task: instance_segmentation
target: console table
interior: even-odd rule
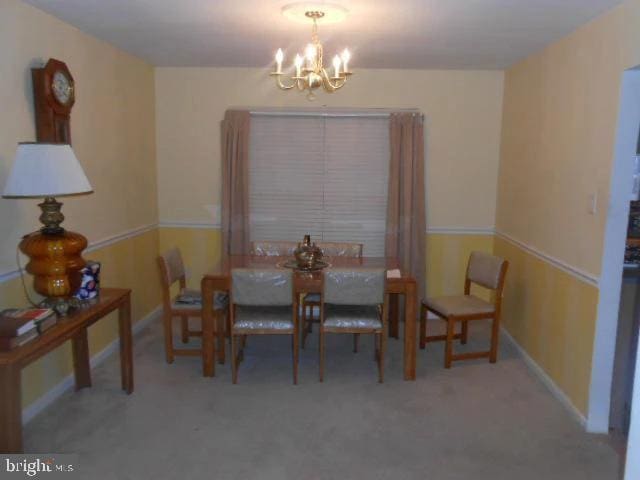
[[[130,289],[102,288],[97,303],[79,309],[59,319],[57,324],[33,340],[12,350],[0,353],[0,453],[21,453],[23,449],[22,436],[21,369],[41,357],[58,347],[68,340],[72,342],[73,361],[76,390],[91,386],[90,363],[87,328],[99,320],[117,309],[119,313],[120,356],[122,389],[128,394],[133,392],[133,375],[132,334],[130,308]]]

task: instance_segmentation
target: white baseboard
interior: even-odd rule
[[[501,327],[501,332],[504,338],[514,347],[530,369],[542,382],[551,393],[565,408],[575,419],[582,427],[586,429],[587,423],[586,417],[577,409],[568,396],[564,393],[544,370],[541,366],[536,363],[516,340],[511,335],[504,327]]]
[[[45,409],[70,388],[74,387],[74,376],[73,373],[66,377],[43,395],[22,410],[22,423],[24,425]],[[119,339],[116,339],[101,351],[91,357],[90,362],[91,368],[94,368],[103,362],[110,356],[119,349]],[[133,325],[132,331],[135,336],[146,327],[161,314],[162,307],[158,306],[144,317]]]

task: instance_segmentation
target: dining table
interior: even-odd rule
[[[404,380],[412,381],[416,380],[416,331],[417,297],[416,280],[401,269],[397,258],[389,257],[357,257],[323,257],[329,268],[383,268],[387,269],[386,293],[390,294],[389,309],[389,337],[399,338],[400,302],[404,298],[404,341],[403,360]],[[203,373],[205,377],[215,376],[215,361],[217,356],[219,362],[224,364],[224,338],[220,331],[220,323],[216,322],[213,308],[214,292],[229,292],[231,288],[231,271],[236,268],[287,268],[293,257],[273,256],[229,255],[203,275],[201,285],[203,302],[202,335],[203,346],[202,351]],[[312,293],[322,293],[322,271],[305,271],[293,269],[294,298],[298,298],[302,295]],[[216,337],[219,339],[216,352]]]

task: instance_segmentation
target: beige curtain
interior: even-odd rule
[[[241,111],[227,110],[221,126],[222,195],[221,218],[223,256],[242,254],[248,254],[250,246],[249,237],[249,145],[250,111]]]
[[[385,250],[388,257],[398,257],[402,272],[408,272],[417,280],[418,296],[425,295],[425,243],[426,227],[425,212],[424,139],[423,116],[417,113],[393,113],[390,117],[390,166]]]

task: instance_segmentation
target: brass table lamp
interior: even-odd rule
[[[80,285],[81,279],[80,271],[86,264],[81,254],[88,244],[86,238],[78,233],[67,231],[61,227],[64,217],[61,211],[62,203],[56,201],[55,197],[92,193],[92,188],[70,145],[49,143],[26,143],[19,143],[14,162],[3,193],[3,198],[44,198],[43,202],[38,204],[43,212],[39,218],[43,226],[40,230],[24,236],[19,245],[20,250],[30,259],[25,270],[34,276],[34,288],[36,292],[53,300],[63,300],[74,294]]]

